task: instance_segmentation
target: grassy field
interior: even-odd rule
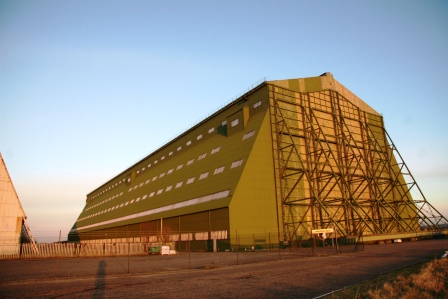
[[[389,273],[382,275],[378,277],[325,296],[323,299],[340,299],[344,298],[365,299],[401,298],[412,299],[421,299],[425,298],[429,299],[444,298],[448,298],[448,259],[440,259],[425,263],[418,264]]]

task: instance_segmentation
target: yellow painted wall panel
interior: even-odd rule
[[[239,235],[248,235],[252,234],[274,232],[278,230],[277,221],[277,214],[273,163],[271,141],[271,135],[269,119],[269,114],[266,114],[252,150],[230,204],[230,227],[232,236],[237,230]],[[278,239],[272,239],[273,242]]]

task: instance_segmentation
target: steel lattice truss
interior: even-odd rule
[[[272,85],[269,90],[271,122],[274,154],[279,223],[284,233],[284,240],[294,240],[309,236],[312,229],[323,228],[334,228],[343,236],[350,236],[418,231],[422,225],[432,229],[438,229],[440,224],[448,222],[425,198],[399,153],[386,131],[381,116],[363,111],[332,89],[316,92],[300,93]]]
[[[38,250],[37,246],[30,229],[26,220],[26,218],[23,218],[22,220],[21,235],[21,242],[24,243],[31,243],[33,252],[38,252]]]

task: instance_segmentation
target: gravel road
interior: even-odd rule
[[[56,259],[14,260],[0,260],[0,298],[140,298],[144,297],[163,298],[315,298],[325,294],[407,266],[441,257],[448,248],[448,239],[440,239],[379,245],[365,245],[364,250],[345,252],[339,255],[332,248],[315,252],[315,257],[298,250],[275,252],[260,252],[182,253],[170,256],[148,256]]]

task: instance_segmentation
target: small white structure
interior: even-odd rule
[[[160,253],[162,255],[169,255],[170,253],[170,247],[168,246],[161,246]]]
[[[10,177],[2,156],[0,152],[0,258],[11,258],[18,257],[20,253],[20,246],[21,242],[25,242],[35,244],[35,243],[26,222],[26,216],[17,194]]]

